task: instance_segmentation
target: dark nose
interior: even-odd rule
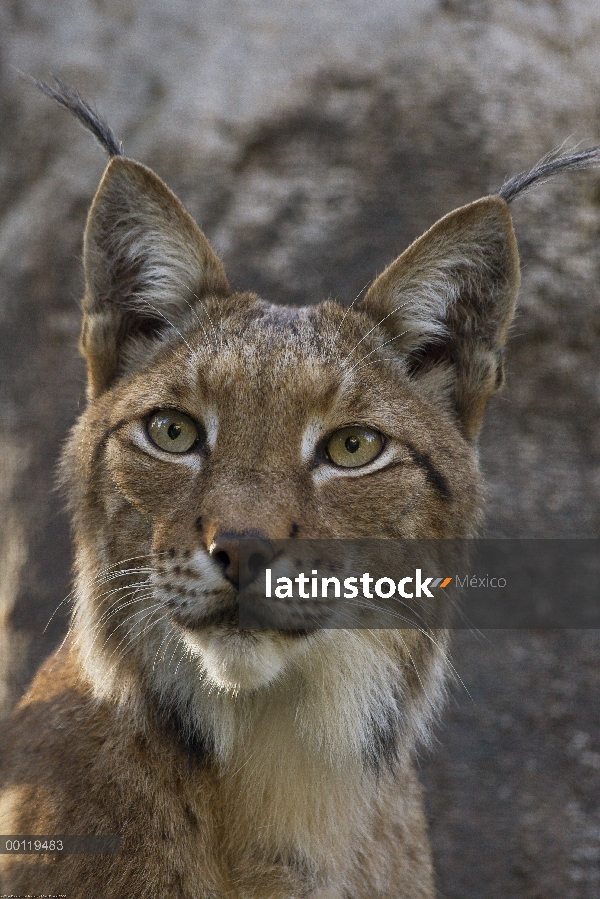
[[[215,535],[209,547],[209,553],[213,559],[219,563],[223,571],[224,576],[237,588],[246,586],[255,580],[273,558],[274,552],[272,545],[266,536],[252,532],[239,533],[235,532],[223,532]]]

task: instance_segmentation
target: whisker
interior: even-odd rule
[[[88,632],[81,631],[81,638],[86,636],[91,638],[91,646],[85,661],[89,658],[89,654],[93,651],[95,642],[100,634],[104,632],[103,622],[95,621],[91,634],[88,629]],[[129,615],[121,623],[114,628],[114,630],[108,633],[101,649],[104,649],[108,641],[116,632],[121,626],[126,625],[129,620],[134,616]],[[153,598],[153,594],[150,590],[146,595],[139,599]],[[156,603],[150,608],[154,608],[160,605],[160,603]],[[75,642],[81,642],[78,635]],[[138,612],[134,612],[133,615],[139,614]]]
[[[464,689],[468,696],[472,698],[466,685],[446,652],[434,637],[430,629],[421,626],[415,623],[414,618],[409,618],[397,612],[389,610],[393,617],[402,622],[409,624],[411,629],[416,629],[420,635],[432,642],[448,667]],[[435,704],[428,695],[419,673],[401,633],[403,627],[392,628],[399,636],[406,648],[424,694],[431,706],[435,709]],[[354,632],[358,635],[362,631],[366,631],[375,637],[373,631],[378,629],[361,627],[357,628],[343,628],[346,633]],[[377,604],[369,602],[363,603],[354,601],[354,605],[361,605],[368,608],[380,609]],[[350,619],[357,623],[361,620],[358,617],[350,613]],[[313,615],[309,615],[309,619],[318,624],[321,622]],[[323,606],[326,610],[331,611],[332,606]],[[406,603],[401,603],[409,608]],[[412,607],[410,611],[414,613]],[[381,641],[377,640],[382,646]]]
[[[442,657],[445,663],[449,668],[460,683],[471,700],[472,698],[468,689],[451,660],[448,654],[438,643],[433,636],[432,629],[422,627],[414,624],[413,620],[397,614],[396,617],[400,620],[408,623],[419,632],[419,634],[432,642]],[[404,628],[394,628],[395,631],[400,632]]]
[[[168,667],[172,666],[175,653],[178,647],[177,641],[173,649],[170,660],[168,664]],[[178,634],[179,640],[181,640],[181,638]]]
[[[124,563],[161,555],[166,555],[166,552],[160,552],[153,554],[145,554],[124,559],[107,566],[100,568],[96,575],[92,578],[72,589],[57,605],[47,622],[42,633],[46,633],[47,630],[58,611],[64,603],[69,601],[76,593],[78,588],[86,590],[91,588],[95,591],[97,587],[109,582],[112,577],[104,577],[108,572],[116,566],[126,564]],[[155,569],[149,569],[135,568],[133,569],[122,569],[121,572],[113,572],[114,577],[118,577],[130,573],[141,571],[153,573]],[[71,625],[69,625],[68,631],[60,645],[63,646],[71,631]],[[100,598],[106,594],[102,594]]]
[[[180,665],[186,656],[189,656],[189,650],[184,646],[184,650],[179,661],[177,665],[173,676],[176,677]],[[179,644],[182,645],[184,640],[178,635]]]
[[[151,559],[156,557],[168,555],[168,551],[161,551],[148,553],[123,559],[105,566],[101,566],[93,577],[78,585],[80,588],[87,589],[96,582],[101,580],[110,572],[114,573],[114,569],[130,562],[149,558]],[[138,568],[120,569],[126,573],[132,573],[136,571],[154,571],[154,569],[137,567]],[[71,595],[75,590],[68,594]]]
[[[104,623],[111,617],[123,609],[134,603],[141,601],[149,595],[154,595],[152,589],[141,585],[127,592],[120,598],[123,599],[130,596],[136,596],[136,594],[143,593],[143,596],[139,596],[135,599],[129,600],[126,602],[119,602],[118,604],[109,606],[107,610],[104,611],[98,620],[97,624],[99,625]]]
[[[192,291],[188,286],[187,288],[190,292],[201,305],[210,323],[215,339],[215,348],[218,349],[218,339],[216,329],[209,312],[207,307],[203,300],[200,299],[197,294]],[[196,315],[197,319],[199,317]]]
[[[372,350],[364,356],[348,370],[347,374],[349,374],[374,353],[380,350],[385,346],[394,341],[404,336],[409,332],[406,330],[388,340],[381,344],[377,347]]]
[[[80,643],[84,636],[91,640],[90,647],[84,661],[85,663],[92,652],[95,651],[95,644],[99,637],[106,632],[103,626],[100,622],[95,622],[91,631],[83,632],[76,637],[76,642]],[[108,641],[116,632],[120,626],[127,623],[133,617],[130,613],[127,618],[110,632],[106,634],[105,640],[102,646],[101,651],[105,648]],[[152,598],[152,594],[148,594],[140,598],[140,601],[146,599]],[[133,612],[134,615],[139,614],[138,612]]]
[[[150,627],[168,620],[164,613],[160,616],[151,620],[140,633],[135,634],[134,631],[137,630],[142,621],[154,615],[156,609],[163,608],[162,603],[158,602],[148,608],[141,610],[135,612],[124,621],[119,623],[115,628],[106,638],[101,648],[104,651],[108,642],[123,625],[129,627],[128,631],[124,633],[118,644],[113,648],[108,658],[109,661],[119,650],[124,643],[126,648],[141,639]]]
[[[94,622],[91,632],[87,632],[89,637],[91,634],[92,645],[99,635],[105,632],[104,627],[110,618],[129,606],[146,600],[153,597],[153,593],[149,591],[135,599],[124,603],[120,603],[114,606],[109,607],[98,620]],[[108,633],[107,640],[110,638],[111,634]],[[118,629],[116,628],[110,633],[113,633]]]
[[[215,328],[205,305],[203,302],[191,288],[180,279],[174,276],[174,280],[190,293],[202,306],[210,322],[215,338],[215,350],[217,347],[217,337]],[[207,333],[201,320],[196,310],[192,304],[184,298],[182,298],[188,306],[196,318],[202,329],[205,337],[208,348],[210,349],[211,345]]]
[[[75,590],[71,590],[58,604],[52,613],[45,626],[41,634],[45,634],[52,621],[59,610],[64,603],[68,602],[75,592]]]
[[[386,320],[400,310],[408,305],[408,301],[399,305],[386,315],[369,330],[358,342],[349,352],[346,356],[343,361],[345,362],[358,346],[375,330]],[[403,333],[407,333],[406,331]]]
[[[163,661],[168,644],[174,636],[177,636],[176,632],[177,631],[173,630],[167,633],[159,645],[155,654],[154,661],[152,666],[152,670],[154,670],[157,662],[160,651],[164,644],[166,644],[162,655]]]
[[[342,319],[335,334],[330,346],[329,359],[331,359],[333,352],[334,347],[342,327],[344,323],[347,316],[361,296],[370,283],[370,278],[361,289],[355,298],[350,305],[346,310]]]
[[[166,321],[169,325],[179,336],[188,349],[193,360],[197,357],[187,341],[184,337],[180,330],[170,321],[164,313],[146,299],[144,297],[143,303],[152,309]]]
[[[140,634],[135,635],[131,632],[124,635],[118,646],[114,648],[108,658],[108,662],[118,654],[117,658],[115,658],[110,669],[111,674],[121,662],[130,646],[135,646],[139,639],[144,636],[153,628],[163,623],[166,619],[162,616],[152,620],[149,623]],[[119,652],[122,645],[123,649]]]
[[[137,567],[139,568],[125,569],[120,569],[109,574],[95,584],[91,583],[88,586],[91,590],[92,595],[94,595],[98,589],[115,580],[137,574],[156,574],[156,568]]]

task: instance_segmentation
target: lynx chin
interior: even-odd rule
[[[288,309],[230,289],[223,265],[182,204],[150,169],[125,157],[111,130],[74,90],[60,83],[38,86],[80,118],[111,156],[88,215],[83,250],[86,284],[80,345],[88,373],[87,404],[63,453],[62,478],[69,495],[76,551],[72,624],[66,642],[43,666],[3,730],[0,752],[0,833],[19,835],[118,835],[121,849],[117,854],[0,854],[0,894],[64,894],[71,899],[302,899],[431,899],[435,892],[420,787],[412,760],[440,706],[448,664],[448,636],[444,630],[385,630],[245,631],[238,626],[239,539],[249,534],[265,544],[280,538],[469,538],[480,526],[481,498],[476,443],[488,399],[502,386],[504,346],[519,288],[519,262],[508,202],[551,174],[598,163],[598,150],[550,156],[491,195],[450,212],[399,256],[350,308],[331,301]]]

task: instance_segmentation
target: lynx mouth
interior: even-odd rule
[[[316,626],[306,626],[294,628],[282,628],[268,629],[246,628],[240,627],[239,608],[237,603],[227,608],[216,609],[197,615],[191,616],[182,612],[182,610],[171,610],[171,619],[180,627],[188,631],[207,630],[213,628],[234,632],[238,635],[244,635],[258,637],[262,634],[271,633],[297,638],[309,636],[317,630]]]

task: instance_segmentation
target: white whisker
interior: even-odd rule
[[[218,349],[216,330],[205,304],[191,288],[180,279],[175,277],[174,279],[195,298],[198,302],[203,307],[204,311],[208,318],[212,328],[215,339],[215,349]],[[207,333],[201,320],[195,308],[184,298],[182,298],[188,306],[196,318],[202,329],[209,349],[211,345]]]
[[[328,358],[331,359],[336,342],[342,327],[348,315],[367,287],[370,283],[370,278],[361,289],[345,312],[330,345],[330,350]]]
[[[375,330],[386,320],[391,316],[401,309],[408,305],[407,301],[399,305],[385,316],[370,329],[357,343],[349,352],[346,356],[343,361],[345,362],[358,346]],[[405,331],[404,334],[408,332]]]
[[[192,358],[195,359],[195,354],[191,347],[181,332],[167,317],[164,313],[146,299],[143,299],[143,303],[152,309],[168,323],[169,325],[179,336],[188,349]]]
[[[376,352],[380,350],[385,346],[394,341],[406,335],[409,331],[404,331],[388,340],[376,347],[364,356],[348,370],[347,374],[349,374],[368,358]]]

